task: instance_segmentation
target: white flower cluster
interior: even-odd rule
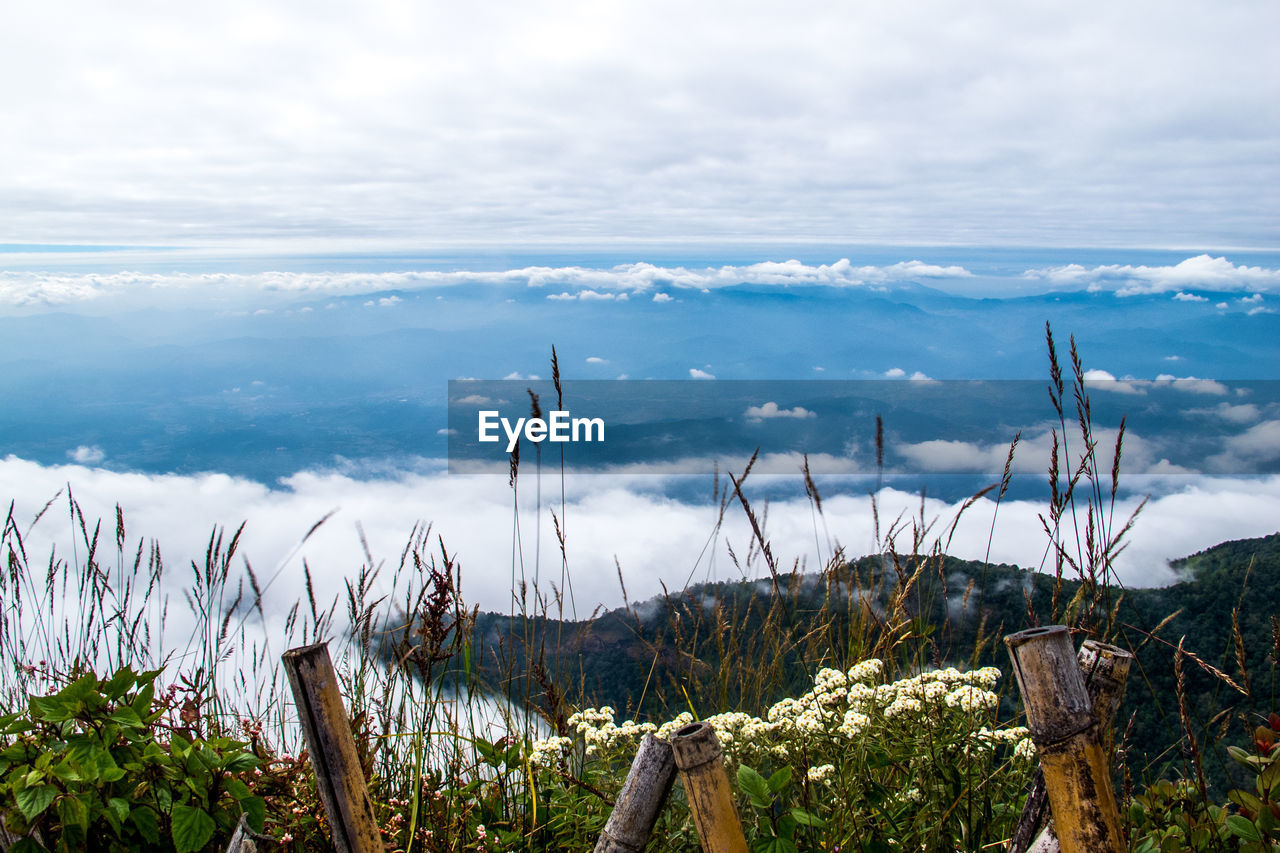
[[[963,685],[947,693],[944,700],[949,707],[958,708],[970,713],[985,709],[994,709],[1000,700],[995,693],[972,685]]]
[[[831,764],[824,764],[819,766],[810,767],[807,772],[807,777],[811,782],[820,783],[828,783],[835,772],[835,767]]]
[[[547,738],[537,740],[533,742],[530,760],[534,765],[542,767],[554,767],[562,758],[567,755],[573,743],[572,739],[567,737],[552,736]]]
[[[952,667],[924,672],[889,684],[878,683],[886,669],[880,659],[867,659],[844,671],[824,666],[815,673],[812,689],[800,696],[781,699],[760,718],[741,712],[727,712],[706,718],[728,759],[738,760],[769,755],[786,760],[799,738],[824,750],[824,743],[854,740],[892,720],[895,730],[934,725],[959,713],[972,720],[956,732],[975,731],[970,727],[989,721],[1000,700],[992,690],[1000,681],[1001,671],[993,666],[965,672]],[[649,731],[666,740],[695,719],[687,710],[659,727],[649,723],[615,723],[613,707],[583,709],[570,717],[569,724],[583,740],[588,756],[636,741]],[[998,744],[1014,745],[1017,756],[1034,755],[1034,748],[1023,729],[981,729],[972,735],[964,751],[992,752]],[[540,763],[551,763],[569,751],[562,739],[550,738],[534,743],[534,753]]]
[[[597,709],[590,708],[574,713],[567,723],[583,737],[588,755],[603,751],[607,751],[624,742],[635,742],[645,734],[659,731],[658,727],[652,723],[637,723],[631,720],[625,722],[620,726],[614,722],[615,711],[611,706],[607,706]],[[539,745],[546,741],[536,741],[533,746],[536,755]]]

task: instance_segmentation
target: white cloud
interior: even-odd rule
[[[1240,303],[1248,305],[1253,304],[1261,304],[1263,301],[1263,296],[1259,293],[1255,293],[1248,297],[1239,298]]]
[[[589,364],[607,364],[608,362],[606,359],[596,356],[586,357],[586,362]]]
[[[1119,380],[1114,375],[1107,371],[1099,369],[1091,369],[1084,372],[1083,377],[1087,389],[1094,390],[1109,391],[1118,393],[1138,395],[1146,394],[1146,387],[1142,383],[1126,380]]]
[[[12,121],[1,144],[0,231],[51,242],[221,243],[256,239],[393,240],[403,244],[597,239],[793,239],[920,243],[962,239],[982,243],[1267,245],[1276,210],[1259,186],[1274,186],[1276,76],[1268,60],[1277,14],[1268,0],[1243,0],[1224,9],[1175,0],[1154,17],[1148,7],[1119,4],[968,5],[762,4],[735,9],[625,0],[586,10],[571,4],[451,8],[390,4],[274,4],[272,26],[259,26],[263,9],[244,0],[175,6],[163,14],[73,0],[69,6],[18,5],[6,21],[4,93]]]
[[[452,401],[457,404],[468,405],[483,405],[492,403],[491,398],[478,394],[470,394]],[[518,379],[522,377],[514,373],[505,378],[512,379]]]
[[[776,402],[770,401],[760,406],[749,406],[745,412],[745,417],[756,422],[765,419],[807,419],[816,418],[816,413],[799,406],[788,409],[781,409]]]
[[[436,431],[436,434],[439,435],[450,436],[457,435],[457,431],[453,429],[447,428],[441,428]]]
[[[1203,254],[1183,260],[1174,266],[1108,265],[1086,268],[1077,264],[1031,270],[1024,273],[1025,278],[1045,280],[1056,285],[1077,287],[1086,286],[1102,289],[1112,288],[1120,296],[1180,291],[1176,298],[1195,298],[1180,292],[1187,289],[1219,291],[1253,290],[1260,288],[1272,289],[1280,285],[1280,269],[1235,264],[1226,258]]]
[[[699,368],[689,368],[689,374],[692,379],[713,379],[717,378],[712,374]]]
[[[891,379],[898,379],[906,377],[906,371],[901,368],[895,367],[885,371],[884,376]]]
[[[280,570],[264,601],[269,617],[282,619],[301,589],[302,558],[310,564],[319,599],[329,601],[365,561],[355,525],[360,522],[376,559],[395,560],[415,523],[427,521],[461,563],[463,598],[486,609],[507,610],[512,583],[512,542],[492,531],[511,528],[513,498],[504,476],[416,474],[370,481],[317,473],[299,473],[275,488],[217,474],[183,477],[116,473],[78,466],[41,466],[11,457],[0,461],[0,494],[15,500],[15,517],[23,528],[44,504],[69,482],[89,521],[100,518],[113,525],[115,503],[124,509],[129,541],[156,536],[171,567],[202,560],[211,525],[233,528],[247,520],[241,548],[264,584]],[[616,606],[621,596],[611,567],[616,554],[633,599],[660,593],[660,579],[676,590],[690,573],[701,579],[712,567],[697,557],[716,525],[717,507],[671,500],[647,477],[586,477],[571,477],[563,521],[579,616],[588,615],[598,601]],[[1171,581],[1164,562],[1225,540],[1274,533],[1280,513],[1280,478],[1226,480],[1165,478],[1138,520],[1117,566],[1125,584],[1148,585]],[[815,554],[812,515],[804,499],[771,500],[767,528],[776,554],[816,566],[837,541],[853,556],[873,552],[871,507],[867,496],[836,494],[823,501],[830,537]],[[1040,501],[1006,501],[995,515],[995,538],[988,539],[995,508],[984,498],[962,516],[950,549],[957,556],[980,559],[990,546],[992,560],[1038,566],[1046,547],[1037,514],[1046,510]],[[535,517],[532,489],[520,492],[521,548],[526,568],[535,564],[533,532],[541,525],[543,544],[556,542],[549,516]],[[59,553],[71,554],[66,527],[46,517],[27,538],[27,550],[39,564],[57,540]],[[725,542],[744,554],[751,533],[740,513],[730,513],[712,548],[726,565]],[[916,516],[920,508],[920,495],[885,489],[879,493],[881,519]],[[958,506],[930,498],[925,504],[926,518],[940,518],[939,530],[951,521]],[[283,562],[307,529],[336,507],[337,511],[289,562]],[[1126,518],[1138,501],[1123,497],[1114,518]],[[383,572],[377,594],[386,594],[389,572]]]
[[[1225,441],[1225,451],[1221,456],[1215,457],[1215,463],[1221,465],[1223,470],[1237,471],[1248,470],[1253,465],[1280,459],[1280,420],[1269,420],[1254,425],[1243,433],[1229,438]]]
[[[653,297],[652,301],[656,303],[665,303],[673,301],[673,297],[664,292],[658,292]]]
[[[1182,392],[1215,396],[1223,396],[1229,393],[1228,387],[1222,383],[1215,380],[1201,379],[1192,376],[1186,377],[1177,377],[1161,373],[1152,384],[1165,387],[1169,387]]]
[[[1173,300],[1187,302],[1206,302],[1210,300],[1206,297],[1196,294],[1179,291],[1173,296]]]
[[[1178,377],[1168,374],[1160,374],[1153,380],[1141,380],[1128,377],[1118,379],[1108,371],[1097,369],[1091,369],[1084,372],[1085,385],[1088,389],[1136,395],[1144,395],[1151,388],[1170,388],[1187,393],[1221,396],[1229,393],[1227,386],[1215,380],[1199,379],[1195,377]]]
[[[1241,404],[1235,405],[1224,402],[1213,408],[1201,408],[1187,410],[1186,414],[1197,415],[1204,415],[1216,417],[1230,423],[1243,425],[1255,422],[1261,418],[1261,411],[1256,404]]]
[[[102,462],[106,457],[105,452],[98,446],[87,446],[81,445],[72,450],[67,453],[68,458],[79,464],[90,465],[96,464]]]

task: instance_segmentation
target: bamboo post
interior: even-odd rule
[[[1122,700],[1134,655],[1125,649],[1090,639],[1083,642],[1076,658],[1085,679],[1088,693],[1098,719],[1099,734],[1106,752],[1110,758],[1113,738],[1112,726]],[[1010,846],[1010,853],[1059,853],[1060,847],[1051,821],[1048,814],[1043,774],[1038,767],[1033,783],[1032,789]],[[1034,842],[1027,844],[1034,837]]]
[[[229,843],[226,853],[265,853],[268,847],[273,848],[278,847],[278,842],[273,838],[255,833],[249,828],[247,816],[243,814]]]
[[[383,853],[384,849],[333,666],[325,642],[286,651],[282,659],[290,683],[315,772],[319,792],[330,822],[333,843],[337,853]]]
[[[1030,629],[1005,637],[1026,712],[1028,727],[1039,752],[1048,798],[1062,853],[1123,853],[1125,846],[1111,778],[1110,766],[1100,742],[1099,729],[1083,676],[1073,649],[1068,629],[1060,625]]]
[[[677,730],[671,741],[675,763],[679,771],[702,847],[703,853],[747,853],[745,837],[736,810],[728,777],[722,762],[722,751],[712,726],[705,722],[697,722]]]
[[[647,733],[641,743],[611,813],[594,849],[594,853],[642,853],[674,782],[676,769],[671,743]]]

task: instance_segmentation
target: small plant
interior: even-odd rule
[[[803,808],[787,806],[787,790],[790,785],[792,773],[790,766],[781,767],[766,779],[757,771],[744,764],[738,767],[737,778],[739,787],[746,796],[756,816],[754,836],[750,843],[753,853],[797,853],[800,849],[795,838],[799,827],[823,827],[826,823]],[[817,775],[828,775],[834,769],[829,765],[824,765]],[[811,771],[810,776],[812,781],[815,774]]]
[[[125,666],[104,680],[91,673],[79,676],[51,695],[30,697],[27,711],[0,716],[0,816],[11,833],[24,836],[10,847],[12,853],[85,850],[97,851],[166,850],[189,853],[209,848],[216,839],[225,844],[243,812],[253,830],[262,831],[266,802],[254,792],[253,772],[260,759],[231,737],[202,737],[193,703],[177,707],[175,690],[157,697],[154,682],[160,671],[137,673]]]

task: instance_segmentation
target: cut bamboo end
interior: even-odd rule
[[[1131,652],[1120,647],[1086,639],[1079,650],[1078,661],[1104,737],[1108,734],[1122,701],[1131,667],[1135,657]]]
[[[1109,745],[1113,739],[1112,725],[1121,703],[1134,657],[1132,653],[1119,647],[1094,640],[1086,640],[1076,655],[1098,723],[1099,731],[1105,751],[1110,755]],[[1009,853],[1059,853],[1060,847],[1052,822],[1048,818],[1048,804],[1043,771],[1038,768],[1022,814],[1010,842]]]
[[[1026,711],[1028,727],[1038,746],[1042,740],[1051,743],[1064,740],[1089,728],[1094,722],[1093,709],[1068,630],[1065,626],[1049,626],[1025,630],[1005,637],[1005,643],[1011,656],[1015,675]]]
[[[670,743],[651,734],[645,734],[608,820],[594,849],[594,853],[643,853],[675,779],[676,767],[673,750]]]
[[[684,727],[676,732],[671,741],[674,759],[684,785],[690,808],[704,853],[746,853],[747,845],[735,806],[731,787],[722,760],[722,751],[711,724],[699,722]]]
[[[1092,702],[1067,629],[1061,625],[1024,631],[1005,637],[1026,712],[1027,724],[1038,751],[1056,834],[1063,853],[1122,853],[1125,848],[1108,762],[1101,745]]]
[[[286,651],[282,659],[292,690],[317,781],[317,786],[330,823],[334,847],[340,853],[385,853],[335,672],[325,642]]]

